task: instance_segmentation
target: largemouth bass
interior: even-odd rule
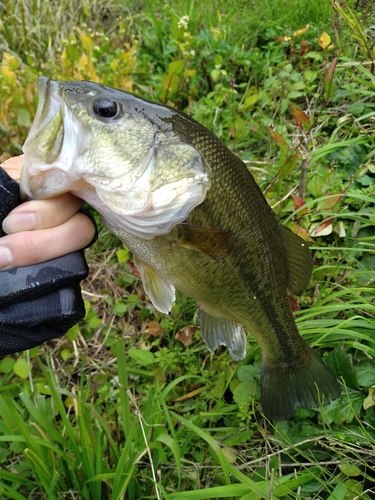
[[[215,135],[186,115],[168,107],[152,103],[128,93],[91,82],[63,82],[41,77],[39,81],[39,103],[35,119],[24,146],[25,160],[21,180],[21,188],[24,198],[43,199],[69,191],[84,199],[100,213],[106,226],[123,241],[133,253],[145,290],[158,310],[168,314],[175,299],[175,288],[195,299],[199,307],[202,337],[211,353],[223,344],[235,360],[243,359],[247,351],[244,328],[256,338],[262,350],[261,401],[263,411],[269,419],[288,419],[294,414],[296,406],[315,408],[340,396],[340,386],[324,363],[299,335],[288,300],[287,289],[297,295],[303,292],[311,277],[312,261],[309,250],[302,239],[279,223],[248,169]]]

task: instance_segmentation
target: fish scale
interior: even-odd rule
[[[246,353],[246,338],[243,327],[256,338],[262,350],[261,403],[264,414],[271,419],[290,418],[298,405],[313,408],[326,404],[340,395],[340,386],[327,367],[299,334],[289,303],[287,290],[300,295],[309,282],[312,268],[311,255],[303,240],[279,223],[247,167],[213,134],[193,119],[173,109],[153,103],[119,90],[89,82],[57,82],[41,76],[39,83],[40,99],[36,117],[24,147],[25,163],[21,179],[21,189],[26,197],[41,199],[70,191],[86,200],[100,213],[106,226],[124,242],[133,253],[145,288],[156,308],[166,313],[170,311],[177,289],[196,300],[200,311],[202,337],[212,353],[220,345],[225,345],[234,359],[242,359]],[[57,146],[56,139],[65,140]]]

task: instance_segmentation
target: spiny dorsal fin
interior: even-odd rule
[[[313,265],[311,253],[307,245],[303,239],[286,227],[280,224],[281,232],[285,247],[289,273],[289,279],[287,286],[292,293],[296,295],[301,295],[310,281]]]
[[[134,256],[134,262],[140,273],[145,291],[149,296],[155,308],[162,312],[167,314],[171,311],[172,305],[175,300],[175,287],[171,284],[165,281],[163,277],[155,270]]]
[[[221,345],[226,346],[233,359],[238,360],[243,359],[246,354],[246,334],[241,326],[227,319],[211,314],[200,308],[199,313],[202,337],[210,352],[214,353],[215,350]]]
[[[178,239],[176,243],[179,246],[199,252],[213,259],[220,259],[229,255],[235,243],[236,237],[231,231],[198,226],[184,223],[178,225]]]

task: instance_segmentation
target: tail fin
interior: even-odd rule
[[[308,362],[304,366],[297,369],[292,365],[286,365],[269,368],[263,359],[261,378],[261,403],[263,411],[267,418],[274,420],[279,420],[288,419],[292,417],[297,406],[301,406],[309,408],[318,408],[322,403],[326,405],[333,400],[338,398],[341,393],[341,389],[337,381],[327,367],[313,350],[309,348],[310,352],[307,358]]]

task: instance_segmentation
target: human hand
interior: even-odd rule
[[[85,247],[91,242],[95,234],[95,227],[89,218],[85,215],[77,212],[85,202],[69,193],[57,197],[46,200],[33,200],[23,203],[10,212],[3,222],[3,230],[8,234],[0,239],[0,269],[4,269],[37,264],[69,253]],[[23,156],[19,156],[10,159],[3,163],[2,167],[10,176],[19,181],[21,171],[23,163]]]

